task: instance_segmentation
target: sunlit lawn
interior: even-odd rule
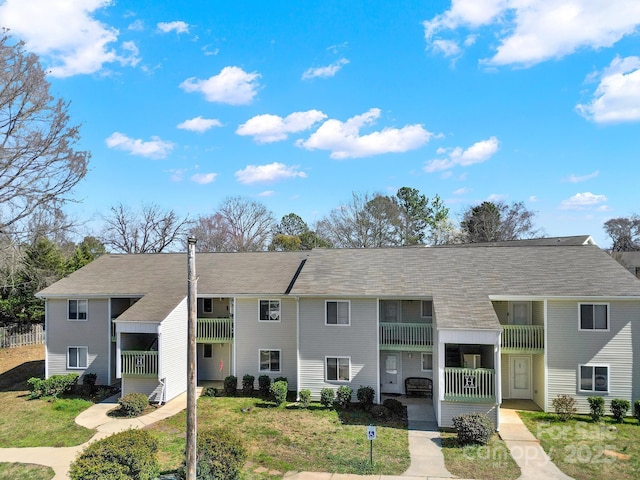
[[[55,473],[50,467],[30,464],[10,463],[0,463],[0,478],[4,479],[19,480],[49,480],[54,477]]]

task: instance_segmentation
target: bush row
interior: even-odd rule
[[[27,380],[31,391],[28,398],[34,399],[44,397],[51,397],[56,398],[63,393],[71,389],[72,386],[77,383],[79,375],[76,373],[69,373],[71,374],[57,375],[51,375],[48,379],[44,379],[33,377]]]
[[[552,402],[555,412],[561,421],[565,421],[570,419],[577,413],[576,401],[571,395],[558,395]],[[595,422],[599,422],[605,414],[605,399],[600,396],[591,396],[587,398],[589,405],[591,418]],[[613,417],[618,423],[621,423],[631,407],[630,401],[623,399],[612,399],[610,405],[610,410]],[[640,400],[635,400],[633,406],[633,416],[640,421]]]

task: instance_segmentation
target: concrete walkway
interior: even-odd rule
[[[515,410],[506,408],[501,408],[500,413],[500,435],[509,449],[513,458],[521,469],[521,475],[520,480],[544,480],[548,479],[569,480],[572,478],[561,472],[542,448],[539,442],[524,424]]]

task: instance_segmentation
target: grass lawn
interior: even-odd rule
[[[373,445],[374,467],[369,469],[369,442],[366,438],[366,425],[373,423],[367,413],[354,409],[344,412],[324,409],[320,404],[312,403],[307,410],[293,407],[283,409],[275,408],[273,404],[254,397],[201,397],[198,402],[198,429],[216,426],[231,430],[244,439],[249,454],[244,470],[244,479],[268,478],[267,474],[258,474],[254,471],[260,467],[281,472],[292,471],[324,471],[336,473],[370,473],[399,475],[408,468],[410,462],[407,430],[402,421],[378,423],[377,437]],[[160,446],[159,459],[163,471],[172,471],[179,466],[184,454],[185,441],[186,412],[181,413],[147,428],[158,436]]]
[[[455,433],[442,432],[442,451],[444,455],[446,468],[454,475],[463,478],[473,478],[479,480],[508,480],[517,479],[521,473],[520,469],[513,459],[506,445],[496,433],[488,445],[470,445],[459,447]]]
[[[80,444],[93,437],[94,431],[76,425],[73,420],[80,412],[91,406],[92,402],[76,398],[62,399],[54,401],[40,400],[29,400],[26,380],[33,376],[44,376],[44,345],[35,346],[0,349],[0,402],[2,414],[0,418],[0,447],[71,446]],[[1,475],[0,478],[12,478]]]
[[[15,463],[0,463],[0,478],[16,480],[49,480],[53,478],[55,474],[52,468],[38,465]]]
[[[640,479],[640,426],[635,418],[626,418],[622,424],[615,423],[610,417],[606,417],[602,423],[594,424],[588,415],[577,415],[572,421],[560,422],[554,414],[539,412],[518,412],[526,426],[540,441],[542,446],[554,462],[563,472],[577,480],[606,479]]]

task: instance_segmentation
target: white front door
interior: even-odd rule
[[[381,393],[402,393],[401,386],[399,381],[401,377],[400,364],[400,353],[383,353],[381,361],[382,370],[381,381]]]
[[[515,399],[531,399],[531,357],[527,356],[510,356],[510,398]]]

